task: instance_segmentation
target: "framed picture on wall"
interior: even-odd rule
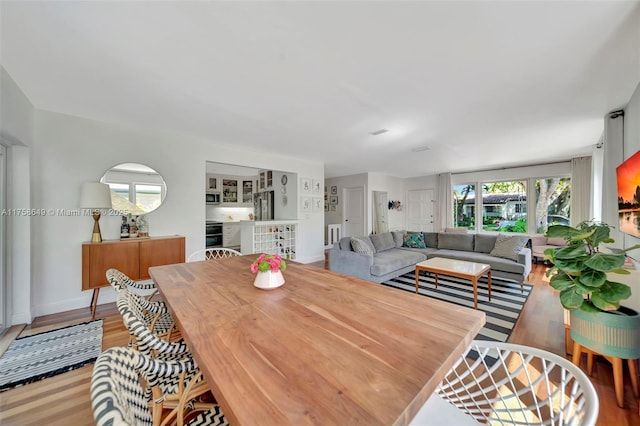
[[[337,195],[337,186],[331,186],[331,195]]]
[[[338,203],[338,197],[337,195],[333,195],[331,196],[330,197],[330,205],[337,205]]]
[[[322,198],[318,197],[314,197],[312,200],[312,208],[313,212],[322,212],[323,210],[323,202]]]
[[[315,179],[313,179],[312,182],[312,192],[315,194],[320,194],[322,185],[320,181]]]
[[[304,212],[311,212],[312,210],[312,202],[310,197],[301,197],[301,210]]]
[[[337,206],[335,205],[331,205],[330,207],[330,211],[334,212],[337,211]]]
[[[301,179],[300,177],[300,184],[301,192],[304,193],[310,193],[312,188],[312,181],[310,178],[306,178],[302,177]]]

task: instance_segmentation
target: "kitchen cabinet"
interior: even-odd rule
[[[99,243],[86,242],[82,244],[82,290],[93,290],[93,295],[91,303],[91,310],[92,318],[94,317],[100,288],[110,286],[106,278],[106,271],[110,268],[116,268],[134,280],[150,279],[148,271],[149,267],[185,262],[185,236],[168,236],[166,237],[136,238],[117,240],[106,240]]]
[[[232,248],[238,250],[241,245],[241,230],[239,222],[224,222],[223,225],[223,246],[227,248]]]
[[[224,178],[222,180],[222,204],[238,204],[238,179]]]
[[[253,207],[254,184],[253,179],[249,178],[241,179],[242,185],[242,204],[243,204],[249,207]]]
[[[277,254],[286,259],[296,259],[297,231],[298,224],[297,221],[241,221],[241,250],[242,254],[252,254],[256,253]]]
[[[260,191],[264,190],[271,189],[273,185],[273,171],[267,170],[269,171],[262,171],[259,173]]]
[[[219,179],[216,175],[207,174],[206,177],[206,187],[207,191],[220,191],[220,186]]]

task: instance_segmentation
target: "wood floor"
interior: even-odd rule
[[[89,388],[92,366],[86,366],[79,369],[21,387],[0,393],[0,426],[16,425],[56,425],[73,426],[94,424],[90,403]],[[509,341],[529,345],[564,355],[564,331],[562,311],[557,298],[544,275],[546,268],[541,265],[535,265],[529,280],[535,286]],[[625,392],[625,409],[620,409],[615,402],[612,367],[605,360],[597,359],[592,379],[600,398],[599,426],[623,426],[640,425],[638,401],[634,398],[626,371]],[[114,304],[98,305],[96,317],[104,319],[103,349],[126,344],[128,336]],[[87,308],[38,318],[22,331],[21,336],[90,320],[89,308]],[[325,267],[322,261],[315,266]]]

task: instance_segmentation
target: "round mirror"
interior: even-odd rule
[[[166,185],[162,177],[153,169],[147,166],[136,163],[123,163],[115,166],[108,170],[99,181],[108,184],[111,190],[112,204],[113,209],[136,215],[142,215],[150,212],[158,208],[162,203],[166,195]]]

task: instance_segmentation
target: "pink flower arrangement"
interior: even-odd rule
[[[284,260],[278,255],[271,255],[261,254],[256,260],[256,261],[252,263],[250,268],[252,273],[262,272],[266,272],[270,270],[276,272],[279,270],[284,271],[286,268],[286,264]]]

